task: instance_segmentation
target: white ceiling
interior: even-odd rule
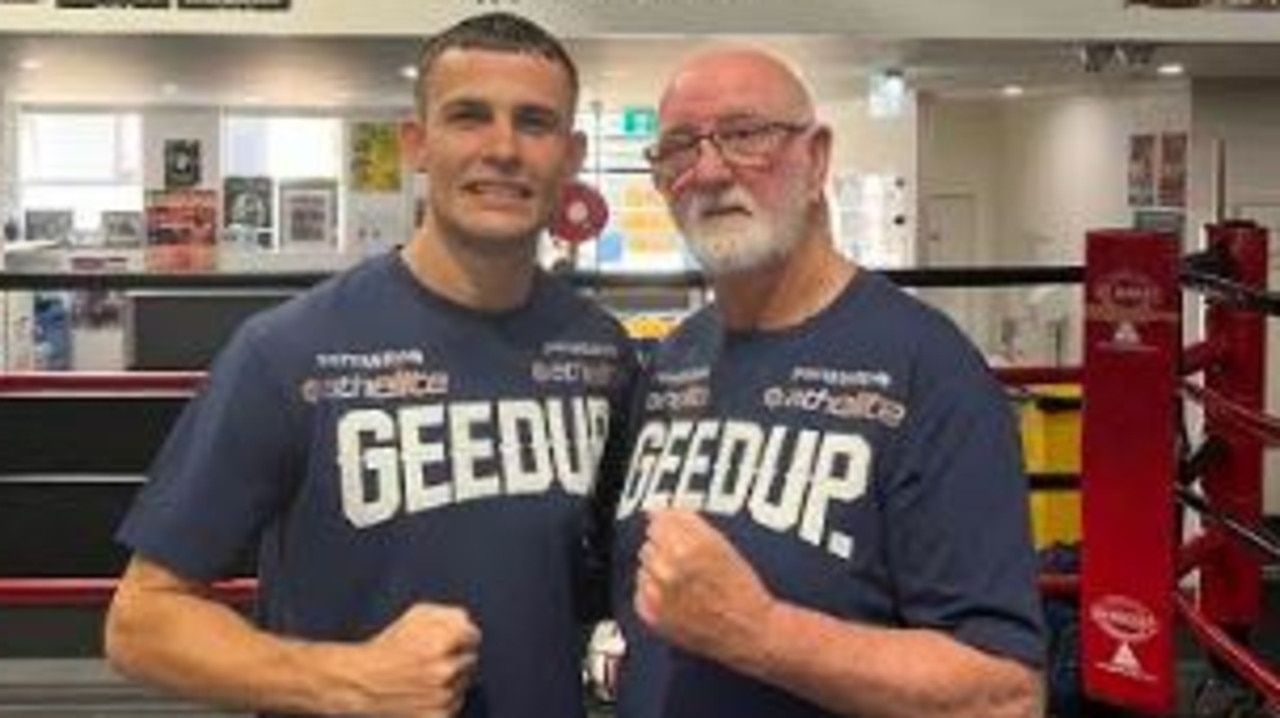
[[[416,57],[418,39],[387,28],[439,27],[441,17],[508,5],[565,33],[583,71],[584,100],[614,105],[651,102],[674,61],[709,40],[702,27],[715,27],[718,39],[744,39],[773,46],[803,67],[824,100],[863,96],[869,75],[890,67],[902,69],[914,87],[944,94],[993,94],[1006,84],[1022,84],[1031,92],[1151,79],[1153,67],[1086,74],[1079,57],[1082,44],[1139,38],[1156,44],[1153,62],[1182,62],[1191,77],[1280,76],[1280,13],[1176,11],[1125,8],[1122,0],[429,0],[363,0],[359,17],[350,12],[351,0],[296,0],[291,35],[279,16],[202,15],[204,33],[189,26],[193,13],[82,11],[56,15],[75,33],[41,31],[55,12],[49,6],[30,10],[27,21],[0,0],[0,90],[8,100],[26,103],[219,105],[400,107],[409,105],[410,87],[397,71]],[[317,32],[348,18],[342,37]],[[407,22],[395,13],[431,15],[432,23]],[[22,70],[22,61],[35,59],[39,69]],[[814,32],[823,23],[838,34]],[[146,34],[135,34],[147,23],[155,27]]]

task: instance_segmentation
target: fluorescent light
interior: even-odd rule
[[[1023,95],[1025,91],[1022,86],[1013,84],[1004,86],[1001,90],[1001,94],[1007,97],[1019,97]]]
[[[19,61],[19,67],[24,71],[34,71],[42,68],[44,63],[40,60],[35,58],[27,58]]]
[[[1179,76],[1185,73],[1185,67],[1179,63],[1166,63],[1158,66],[1157,73],[1162,76]]]
[[[399,72],[400,76],[407,80],[413,80],[418,78],[419,71],[416,65],[405,65],[400,68]]]

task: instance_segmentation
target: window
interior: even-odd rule
[[[36,112],[22,112],[19,117],[19,204],[24,213],[72,212],[72,232],[79,236],[100,232],[103,211],[141,211],[143,202],[142,179],[141,118],[138,113]]]
[[[315,117],[229,116],[225,119],[223,134],[224,159],[224,176],[267,176],[277,181],[285,179],[340,179],[342,164],[342,122],[337,118]]]

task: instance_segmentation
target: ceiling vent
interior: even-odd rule
[[[1253,11],[1280,11],[1280,0],[1125,0],[1125,5],[1132,5],[1143,6],[1158,9],[1195,9],[1218,10]]]

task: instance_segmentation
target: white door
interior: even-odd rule
[[[976,200],[972,194],[937,194],[926,197],[923,215],[921,245],[917,254],[920,266],[926,268],[962,267],[974,265],[977,254],[977,227]],[[921,289],[919,296],[947,313],[983,350],[988,350],[989,338],[980,311],[987,303],[983,301],[983,294],[991,290],[967,288]]]

